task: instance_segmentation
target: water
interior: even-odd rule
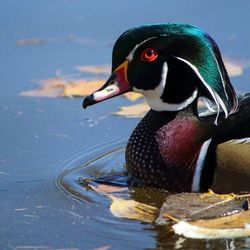
[[[105,246],[110,249],[229,249],[250,249],[249,239],[205,241],[185,239],[153,225],[125,219],[115,218],[109,211],[110,199],[93,191],[84,189],[77,181],[79,177],[90,177],[93,172],[106,171],[113,169],[120,171],[124,163],[123,149],[131,132],[138,122],[138,119],[127,119],[110,115],[122,105],[128,105],[132,103],[121,97],[107,101],[83,111],[81,107],[82,99],[54,98],[29,98],[18,95],[22,91],[36,87],[33,80],[53,77],[57,74],[79,76],[79,72],[75,69],[75,65],[109,64],[111,60],[111,49],[115,39],[126,29],[132,26],[150,23],[174,21],[195,24],[207,30],[217,41],[224,55],[247,61],[250,57],[249,28],[249,14],[250,2],[222,1],[201,2],[196,0],[186,1],[181,0],[171,1],[160,0],[143,2],[131,0],[124,2],[111,0],[107,1],[54,0],[34,1],[2,0],[1,4],[0,17],[0,191],[0,249],[94,249]],[[240,92],[249,91],[249,67],[245,66],[242,76],[232,78],[233,83]],[[44,44],[20,46],[17,41],[31,38],[42,39]],[[138,191],[132,198],[140,200],[149,199],[142,191]],[[62,177],[70,191],[61,186],[57,183]]]
[[[193,240],[178,236],[173,233],[170,226],[161,226],[148,223],[140,223],[139,231],[131,231],[131,228],[138,227],[138,222],[136,221],[122,219],[106,214],[111,203],[111,199],[102,192],[95,189],[94,184],[100,177],[115,176],[124,172],[124,157],[126,140],[122,139],[117,139],[84,151],[77,151],[67,160],[67,164],[71,164],[72,168],[66,171],[59,176],[56,183],[64,195],[73,200],[76,200],[84,204],[99,204],[100,213],[96,215],[94,222],[99,229],[105,225],[112,230],[104,235],[108,240],[112,234],[112,238],[118,239],[119,235],[123,236],[127,239],[126,245],[132,240],[134,245],[128,246],[133,249],[142,248],[151,249],[231,249],[246,248],[250,247],[249,239],[242,239],[232,240],[228,239],[214,240]],[[160,208],[167,194],[151,188],[130,188],[119,192],[116,196],[128,199],[132,199],[142,203],[154,206]],[[149,248],[149,245],[145,245],[145,237],[154,237],[155,245]],[[124,246],[119,245],[118,249],[123,249]],[[115,227],[121,223],[122,227]],[[108,181],[104,184],[110,185]],[[81,217],[79,214],[75,215]],[[99,216],[105,214],[105,216]],[[136,242],[134,241],[136,236]]]

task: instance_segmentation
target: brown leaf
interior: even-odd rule
[[[47,97],[68,96],[86,96],[90,94],[94,91],[101,87],[104,82],[105,81],[97,79],[93,80],[89,80],[79,79],[75,80],[67,79],[59,77],[55,77],[57,78],[53,78],[41,81],[40,86],[40,88],[35,90],[27,91],[22,92],[21,95],[28,96],[33,96],[37,97],[40,96]]]
[[[173,226],[175,233],[191,238],[221,238],[250,237],[250,211],[249,211],[244,211],[240,213],[229,216],[220,217],[206,220],[200,220],[188,222],[182,220],[177,223]]]
[[[127,92],[129,93],[125,93],[124,96],[129,99],[129,100],[134,101],[140,98],[143,98],[143,95],[139,93],[131,92]]]
[[[54,97],[59,96],[62,91],[63,91],[65,84],[66,84],[64,79],[63,78],[55,77],[57,78],[53,78],[46,80],[45,80],[40,83],[41,87],[38,89],[27,91],[25,91],[21,92],[21,95],[25,96],[44,97]]]
[[[149,106],[145,103],[141,103],[137,104],[128,106],[124,106],[118,111],[113,113],[113,114],[118,115],[124,116],[129,118],[142,117],[149,111]]]
[[[101,193],[105,193],[103,194],[110,193],[121,192],[129,189],[127,188],[129,187],[119,186],[105,184],[103,183],[104,184],[99,184],[95,186],[94,185],[90,185],[96,192]]]
[[[132,200],[128,200],[124,199],[111,195],[109,196],[112,200],[112,202],[110,206],[110,210],[113,215],[117,217],[125,218],[129,219],[140,220],[147,222],[153,222],[154,219],[157,211],[156,207],[152,206]]]
[[[233,77],[238,76],[243,74],[244,69],[250,66],[250,61],[248,60],[239,60],[233,59],[226,57],[224,58],[223,59],[224,63],[229,75],[229,76]]]
[[[84,66],[76,66],[76,67],[79,71],[84,73],[99,74],[110,74],[111,70],[111,66],[109,65],[88,65]]]
[[[86,80],[80,79],[82,80],[75,80],[67,83],[64,88],[62,94],[61,92],[60,96],[85,96],[89,95],[98,89],[104,84],[103,80]]]
[[[61,77],[57,77],[48,79],[39,82],[40,88],[33,90],[25,91],[21,92],[21,95],[25,96],[42,97],[52,97],[65,96],[69,97],[76,96],[85,96],[89,95],[100,88],[104,84],[105,80],[99,79],[69,79]],[[132,93],[127,93],[123,96],[131,100],[135,100],[141,97],[141,94],[130,92]]]

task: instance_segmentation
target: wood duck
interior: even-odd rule
[[[250,95],[247,94],[239,98],[237,97],[226,70],[218,47],[214,40],[206,33],[197,27],[186,24],[169,23],[165,24],[147,25],[130,29],[120,36],[114,45],[112,57],[112,74],[103,87],[84,99],[83,108],[129,91],[142,93],[151,109],[140,122],[131,135],[126,148],[126,166],[129,174],[139,183],[176,192],[188,191],[199,192],[212,188],[218,192],[245,191],[250,189],[250,144],[246,138],[250,135]],[[210,113],[200,113],[197,104],[201,97]]]

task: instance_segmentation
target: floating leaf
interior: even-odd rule
[[[111,195],[109,196],[112,200],[112,202],[110,206],[110,210],[114,216],[124,218],[132,219],[137,220],[141,220],[147,222],[153,222],[154,219],[157,211],[156,207],[152,206],[132,200],[128,200],[124,199]]]
[[[111,66],[109,65],[87,65],[83,66],[76,66],[76,67],[79,71],[84,73],[99,74],[110,74],[111,70]]]
[[[27,91],[22,92],[21,95],[28,96],[34,96],[38,97],[39,96],[48,97],[69,96],[86,96],[90,94],[95,91],[103,85],[104,81],[99,79],[91,80],[77,79],[75,80],[67,79],[60,77],[55,77],[57,78],[53,78],[41,81],[39,89]]]
[[[25,96],[42,97],[52,97],[65,96],[69,97],[76,96],[85,96],[89,95],[100,88],[103,85],[105,81],[101,79],[71,79],[60,77],[57,77],[48,79],[39,82],[40,88],[33,90],[25,91],[21,92],[21,95]],[[129,93],[126,93],[124,96],[130,100],[135,100],[142,97],[142,95],[137,93],[131,93],[133,92]]]
[[[224,60],[225,66],[228,72],[229,76],[233,77],[238,76],[243,74],[244,69],[250,66],[250,61],[248,60],[237,60],[226,57],[222,59]]]
[[[143,98],[143,95],[139,93],[131,92],[127,92],[129,93],[125,93],[124,96],[129,99],[129,100],[134,101],[138,99]]]
[[[108,184],[100,183],[97,185],[91,185],[91,182],[90,184],[91,188],[97,192],[100,193],[108,194],[111,193],[122,192],[128,190],[128,187],[112,185]]]
[[[42,81],[40,84],[40,88],[38,89],[27,91],[21,92],[21,95],[27,96],[42,97],[54,97],[59,96],[62,92],[64,88],[66,83],[64,79],[59,77],[55,77],[57,78],[53,78],[46,80]]]
[[[246,237],[250,236],[250,210],[244,211],[238,214],[216,218],[204,220],[200,220],[188,222],[183,220],[181,220],[176,224],[172,226],[176,234],[182,235],[186,237],[199,239],[218,238],[225,238]]]
[[[149,106],[145,103],[141,103],[137,104],[128,106],[122,106],[120,110],[116,112],[115,112],[112,114],[124,116],[131,118],[138,117],[143,117],[149,110]]]
[[[74,81],[66,83],[62,93],[61,92],[60,96],[69,96],[67,97],[74,96],[86,96],[92,93],[98,89],[103,85],[103,80],[76,80]]]
[[[215,194],[211,192],[203,194],[197,193],[183,193],[171,195],[167,196],[165,201],[160,210],[159,217],[164,220],[169,218],[169,216],[179,219],[186,219],[191,220],[212,218],[242,212],[246,200],[239,198],[235,195],[221,195]]]
[[[207,194],[178,194],[168,197],[161,209],[156,222],[162,225],[165,220],[171,220],[176,223],[172,227],[177,234],[192,238],[210,238],[241,237],[250,236],[250,210],[244,211],[244,209],[248,209],[248,202],[246,199],[250,194],[242,195],[229,194],[227,195],[218,195],[211,192]]]

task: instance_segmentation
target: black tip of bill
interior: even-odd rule
[[[96,101],[94,99],[93,94],[92,94],[88,96],[83,100],[82,106],[85,110],[88,106],[90,106],[96,103]]]

